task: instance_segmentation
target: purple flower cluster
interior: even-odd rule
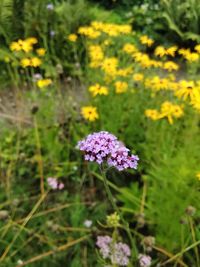
[[[96,244],[100,249],[100,253],[104,259],[106,259],[110,257],[110,253],[111,253],[110,247],[112,240],[112,238],[108,236],[99,236],[98,235]]]
[[[151,264],[151,257],[147,255],[141,254],[139,254],[139,261],[140,267],[149,267]]]
[[[129,258],[131,254],[131,253],[130,249],[128,245],[121,242],[117,243],[113,242],[112,238],[108,236],[98,236],[97,239],[96,245],[100,248],[100,252],[101,256],[105,259],[110,259],[110,260],[112,264],[116,264],[120,266],[127,266],[129,263]]]
[[[116,148],[112,151],[110,156],[107,161],[109,166],[113,166],[117,168],[120,171],[124,170],[122,169],[131,168],[136,169],[138,164],[137,161],[139,160],[138,156],[134,155],[129,156],[129,149],[122,145],[117,148]]]
[[[50,187],[54,190],[58,189],[61,190],[64,188],[64,184],[62,182],[58,182],[56,178],[49,177],[48,179],[47,177],[47,182]]]
[[[128,245],[121,242],[114,244],[113,253],[112,251],[111,260],[112,264],[116,264],[120,266],[127,266],[129,263],[129,258],[128,258],[131,254],[130,249]]]
[[[54,10],[54,5],[52,3],[48,3],[50,4],[47,4],[46,8],[48,9],[46,10]]]
[[[100,164],[104,161],[115,147],[116,145],[117,138],[113,135],[107,132],[103,132],[95,133],[88,135],[86,139],[78,142],[78,146],[77,146],[80,150],[85,152],[85,160],[90,161],[94,161]]]
[[[94,133],[89,135],[83,140],[78,142],[77,148],[84,152],[85,154],[85,160],[90,161],[96,162],[99,164],[101,164],[106,161],[109,166],[113,166],[115,167],[120,171],[125,170],[123,169],[131,168],[136,169],[137,167],[139,158],[135,155],[129,155],[130,150],[129,149],[125,147],[123,143],[117,140],[117,138],[113,135],[105,131],[100,131],[102,132]]]

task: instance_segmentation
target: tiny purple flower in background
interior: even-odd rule
[[[53,189],[57,189],[57,184],[58,186],[57,180],[54,178],[48,177],[50,178],[47,178],[48,185]]]
[[[50,4],[46,4],[48,5],[46,6],[47,10],[53,10],[54,9],[54,5],[52,3],[48,3]]]
[[[113,240],[111,237],[107,236],[98,236],[97,239],[96,245],[99,247],[101,256],[105,259],[110,259],[110,260],[112,264],[116,264],[120,266],[128,266],[129,262],[129,258],[131,254],[131,253],[130,249],[128,245],[121,242],[117,243],[113,242]]]
[[[116,264],[120,266],[127,266],[129,263],[129,258],[128,258],[131,254],[131,252],[129,246],[126,244],[120,242],[115,244],[114,243],[113,252],[112,250],[111,260],[112,264]]]
[[[84,224],[85,227],[90,228],[91,227],[93,222],[90,220],[85,220],[83,224]]]
[[[112,241],[112,238],[108,236],[99,236],[98,235],[96,244],[100,249],[100,253],[103,258],[106,259],[110,257],[111,249],[110,250],[110,245]]]
[[[39,73],[35,73],[33,76],[33,80],[34,82],[39,80],[42,79],[42,75]]]
[[[77,148],[84,152],[85,156],[85,160],[89,161],[98,162],[96,163],[101,164],[106,161],[108,165],[116,167],[119,171],[121,171],[125,169],[130,168],[136,169],[137,167],[139,158],[135,155],[129,155],[130,150],[124,146],[123,142],[119,142],[115,136],[105,131],[100,131],[102,132],[94,133],[89,135],[83,140],[78,142]]]
[[[151,264],[151,257],[147,255],[141,254],[140,253],[138,258],[139,260],[140,267],[149,267]]]
[[[58,185],[58,189],[61,190],[64,188],[64,184],[60,182]]]
[[[55,35],[55,31],[51,30],[49,34],[50,34],[51,37],[54,37]]]
[[[64,188],[64,184],[60,182],[58,182],[56,178],[49,177],[48,179],[47,177],[47,182],[50,187],[54,190],[59,189],[60,190]]]

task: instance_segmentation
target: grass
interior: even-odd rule
[[[120,266],[103,257],[96,243],[98,236],[111,236],[114,244],[121,242],[129,245],[131,250],[129,267],[142,265],[138,261],[139,254],[148,255],[152,258],[151,266],[200,266],[199,189],[199,162],[200,158],[199,125],[199,53],[194,46],[180,56],[181,47],[175,48],[174,54],[169,54],[169,50],[174,44],[164,46],[165,55],[160,57],[155,52],[159,45],[156,41],[150,46],[141,40],[142,33],[132,31],[129,25],[124,25],[124,19],[112,11],[107,11],[81,0],[73,3],[54,1],[54,9],[50,14],[46,7],[46,2],[39,1],[33,5],[27,0],[24,8],[26,15],[24,30],[26,34],[16,38],[36,37],[37,43],[29,45],[30,39],[16,40],[9,31],[0,53],[2,74],[1,82],[0,125],[1,129],[0,138],[0,266],[10,267],[31,266],[35,267],[60,266],[80,267],[101,266]],[[77,143],[91,133],[104,130],[111,132],[129,148],[131,153],[138,154],[140,159],[138,169],[120,172],[112,168],[106,169],[104,175],[96,163],[84,161],[82,153],[76,148]],[[86,105],[96,108],[98,119],[92,121],[86,117],[82,110]],[[22,48],[18,52],[8,47],[13,40],[31,49],[27,52]],[[48,177],[55,178],[58,184],[63,183],[64,189],[52,189],[47,180]],[[101,96],[97,88],[96,95],[91,93],[90,86],[103,87],[109,93]],[[164,67],[168,61],[175,63],[178,70],[171,70]],[[119,216],[115,225],[109,218],[115,211]],[[38,47],[46,48],[44,57],[37,54]],[[10,29],[9,18],[11,13],[7,13],[8,21],[3,25],[3,29]],[[35,14],[39,7],[38,24],[34,29]],[[40,86],[37,80],[45,82],[47,78],[49,86]],[[103,24],[90,24],[92,20],[107,21]],[[69,34],[76,34],[76,41],[69,40]],[[29,67],[22,64],[22,59],[28,59]],[[33,62],[35,57],[40,61],[36,67]],[[50,37],[49,30],[55,30],[55,35]],[[196,61],[188,59],[195,53]],[[80,10],[80,6],[85,10],[84,14]],[[6,38],[1,32],[2,40]],[[92,225],[87,225],[88,219]],[[34,28],[33,35],[29,34]]]

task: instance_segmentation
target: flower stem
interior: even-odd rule
[[[137,253],[138,254],[136,246],[130,230],[129,225],[124,218],[120,210],[116,204],[113,197],[112,193],[108,185],[106,177],[106,170],[100,168],[101,170],[102,175],[103,179],[104,186],[109,200],[110,201],[113,208],[119,215],[122,222],[125,230],[127,234],[128,238],[129,237],[132,248],[134,251],[134,253],[132,255],[132,258],[136,258]],[[133,255],[134,254],[134,257]]]

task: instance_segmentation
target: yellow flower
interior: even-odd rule
[[[99,118],[99,116],[97,112],[97,108],[92,106],[84,106],[86,107],[82,107],[81,112],[82,116],[87,120],[92,121],[92,122]]]
[[[137,82],[140,81],[142,81],[144,79],[144,75],[141,73],[135,73],[133,76],[133,80]]]
[[[194,49],[198,52],[196,53],[200,53],[200,44],[199,44],[197,45],[196,45]]]
[[[157,68],[162,68],[163,66],[163,62],[156,60],[151,60],[149,61],[150,65],[151,66]]]
[[[150,60],[148,55],[144,53],[140,52],[135,52],[137,53],[133,53],[132,57],[134,58],[136,62],[140,62],[149,61]]]
[[[179,54],[183,56],[185,56],[191,53],[190,49],[180,48],[178,51]]]
[[[37,81],[37,85],[39,88],[43,88],[49,86],[51,83],[52,85],[52,80],[50,79],[41,79]]]
[[[115,81],[115,92],[118,94],[125,93],[127,91],[128,85],[126,82],[121,81],[117,81],[116,83]]]
[[[92,29],[95,31],[100,31],[107,34],[107,35],[112,36],[117,36],[121,34],[127,34],[131,33],[131,29],[132,30],[130,25],[119,25],[110,23],[106,23],[95,21],[94,20],[91,24]],[[83,28],[82,26],[81,28]]]
[[[12,42],[10,45],[10,50],[13,51],[17,51],[17,52],[22,50],[22,49],[21,45],[17,42]]]
[[[25,40],[26,41],[21,40],[17,41],[20,43],[23,51],[27,53],[31,51],[32,51],[33,48],[31,43],[30,43]]]
[[[145,115],[153,120],[156,120],[161,119],[166,117],[167,118],[169,123],[172,124],[173,124],[173,117],[177,118],[181,118],[179,117],[183,116],[183,110],[181,106],[177,105],[167,101],[166,101],[161,105],[161,109],[160,112],[154,109],[149,109],[145,111]]]
[[[166,48],[162,46],[159,46],[155,49],[154,54],[157,56],[162,57],[166,55],[172,56],[173,57],[175,56],[175,52],[176,52],[178,48],[177,46],[173,46],[168,48]]]
[[[153,120],[158,120],[160,117],[160,115],[158,111],[154,109],[148,109],[144,111],[146,112],[145,113],[146,117],[147,117]]]
[[[197,178],[200,182],[200,173],[199,171],[196,175]]]
[[[84,26],[86,27],[81,27],[78,29],[78,33],[81,35],[87,36],[89,38],[94,39],[98,38],[101,34],[101,32],[99,31],[94,30],[92,27]]]
[[[165,69],[171,72],[171,71],[175,70],[176,72],[179,68],[178,64],[177,64],[172,61],[168,61],[164,63],[163,68],[164,69]]]
[[[125,77],[132,73],[132,68],[130,67],[126,67],[128,68],[120,69],[118,70],[117,73],[118,76]]]
[[[199,56],[198,53],[192,52],[193,53],[189,53],[184,56],[186,60],[190,62],[194,62],[199,60]]]
[[[140,37],[140,41],[143,45],[147,45],[149,47],[153,45],[154,41],[147,36],[148,35],[144,35]]]
[[[68,36],[68,40],[72,42],[76,42],[78,37],[76,34],[69,34]]]
[[[156,61],[150,59],[149,55],[148,55],[144,53],[139,52],[132,55],[132,57],[136,60],[134,61],[139,62],[142,68],[148,68],[156,65],[156,63],[155,65]]]
[[[118,212],[116,212],[112,214],[107,216],[106,218],[107,224],[109,227],[117,227],[121,224],[119,224],[120,220],[120,216],[116,213]]]
[[[39,43],[38,42],[38,40],[34,37],[29,37],[31,38],[26,38],[28,39],[24,40],[32,45]]]
[[[169,55],[173,57],[175,56],[175,52],[177,51],[178,47],[177,46],[173,46],[166,49],[167,56],[168,55]]]
[[[89,48],[89,52],[90,62],[91,60],[90,65],[90,67],[93,68],[97,68],[101,66],[103,58],[104,58],[104,54],[102,48],[98,45],[90,45]]]
[[[33,47],[32,48],[33,44],[37,43],[37,39],[35,38],[30,38],[23,40],[19,39],[18,41],[14,42],[11,43],[10,47],[11,51],[20,51],[22,50],[27,53],[31,51],[32,51]]]
[[[194,81],[192,81],[180,80],[178,84],[178,89],[175,93],[176,96],[180,98],[183,98],[185,100],[188,98],[192,99],[193,98],[196,91],[199,91],[199,87],[197,86],[195,86]]]
[[[134,52],[138,51],[136,47],[135,46],[135,45],[128,43],[127,43],[123,46],[122,50],[127,53],[130,54]]]
[[[118,25],[118,31],[123,34],[127,34],[131,33],[132,29],[130,25]]]
[[[153,90],[158,91],[163,90],[167,90],[169,87],[169,80],[166,78],[161,78],[158,76],[154,76],[151,78],[147,78],[145,81],[145,87],[147,88],[151,88]]]
[[[31,66],[33,67],[37,67],[41,65],[42,63],[41,59],[37,57],[33,57],[32,59],[31,57]]]
[[[28,67],[30,66],[35,68],[40,66],[42,63],[42,62],[38,57],[35,57],[31,58],[22,58],[20,62],[21,66],[24,68]]]
[[[31,60],[28,58],[23,58],[22,60],[21,58],[20,65],[24,68],[25,68],[29,66],[31,66]]]
[[[97,84],[91,86],[87,89],[90,91],[94,97],[98,95],[108,95],[108,88],[104,86],[101,86],[101,85],[97,83]]]
[[[44,56],[46,52],[47,51],[43,48],[40,48],[36,50],[36,53],[40,56]]]
[[[173,124],[173,117],[179,118],[180,117],[183,115],[183,109],[178,105],[176,105],[168,101],[165,101],[161,106],[161,114],[160,118],[167,117],[169,123],[172,124]]]
[[[163,46],[160,46],[156,47],[156,48],[154,52],[155,55],[161,57],[165,56],[167,53],[164,47]]]
[[[196,91],[195,89],[191,97],[191,101],[190,103],[193,107],[195,109],[200,112],[200,88],[198,87],[196,87]]]
[[[110,58],[105,58],[102,63],[101,67],[104,72],[110,76],[115,76],[117,73],[118,59],[114,57]]]

